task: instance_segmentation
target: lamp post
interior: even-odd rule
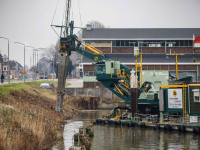
[[[44,56],[44,52],[47,52],[44,50],[42,50],[47,48],[37,48],[37,65],[38,63],[38,51],[42,51],[43,53],[43,58]],[[37,66],[38,68],[38,65]]]
[[[0,37],[1,38],[6,39],[8,42],[8,73],[9,75],[8,80],[9,85],[10,83],[10,73],[9,60],[9,39],[8,39],[4,37]]]
[[[33,51],[33,67],[34,67],[34,62],[35,62],[36,65],[36,48],[31,46],[26,46],[26,47],[29,47],[32,48]],[[36,68],[35,69],[33,68],[34,69],[34,71],[36,73]],[[35,55],[35,61],[34,61],[34,55]],[[34,79],[34,77],[33,78]],[[35,53],[35,54],[34,53]],[[36,77],[35,77],[36,78]],[[36,80],[36,79],[35,80]]]
[[[54,82],[54,57],[51,59],[49,60],[52,60],[53,66],[53,70],[52,68],[53,74],[53,84]]]
[[[33,65],[31,66],[34,66],[34,49],[30,49],[33,50]],[[25,46],[28,47],[30,46]]]
[[[24,47],[24,75],[23,73],[24,82],[25,84],[25,46],[26,48],[25,44],[18,42],[14,42],[14,43],[23,45]]]
[[[44,51],[40,49],[46,49],[44,48],[36,48],[31,46],[27,46],[25,47],[29,47],[33,49],[33,67],[34,65],[34,54],[35,52],[35,65],[37,68],[38,70],[38,51],[43,51],[44,53]],[[36,74],[36,67],[34,71],[35,71]],[[36,53],[37,51],[37,54]],[[36,56],[37,55],[37,58]]]

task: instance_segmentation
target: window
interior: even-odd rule
[[[199,96],[194,96],[194,100],[197,101],[199,101]]]
[[[94,72],[93,71],[89,71],[89,76],[94,76]]]
[[[129,46],[134,46],[134,42],[133,41],[129,41]]]
[[[99,74],[105,74],[105,64],[97,64],[95,67],[96,73]]]
[[[84,76],[89,76],[89,72],[87,71],[85,71],[84,74]]]
[[[3,71],[7,71],[7,69],[8,71],[7,66],[3,66]]]
[[[121,46],[124,46],[124,41],[121,41]]]
[[[116,41],[112,41],[112,46],[116,46]]]
[[[188,40],[186,40],[184,41],[185,45],[184,46],[188,47]]]
[[[199,89],[193,89],[192,92],[193,90],[194,102],[200,102],[199,100],[199,96],[200,92],[199,94]]]
[[[116,41],[116,46],[120,46],[120,41]]]
[[[124,41],[124,46],[127,46],[125,47],[129,46],[129,41]]]
[[[178,40],[173,41],[175,42],[174,46],[178,46],[179,48],[180,44],[180,41]]]
[[[114,47],[118,46],[116,47],[137,47],[138,45],[138,41],[134,41],[130,40],[131,41],[127,40],[115,40],[117,41],[112,41],[112,46]]]
[[[111,68],[113,68],[113,63],[111,63]]]
[[[191,40],[188,41],[188,46],[191,47],[193,46],[193,41]]]

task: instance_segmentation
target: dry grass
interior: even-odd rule
[[[60,123],[67,118],[72,117],[75,113],[75,108],[72,106],[66,106],[64,103],[64,110],[65,108],[64,114],[58,113],[55,112],[56,97],[56,93],[53,93],[45,89],[40,89],[36,86],[32,87],[31,84],[25,84],[25,86],[23,82],[23,86],[15,86],[18,88],[14,88],[9,85],[0,86],[0,150],[19,150],[26,149],[30,150],[34,149],[50,149],[57,141],[62,139],[62,128]],[[68,111],[68,113],[65,112]]]
[[[61,124],[65,123],[64,119],[65,120],[69,119],[76,115],[77,109],[82,107],[81,105],[82,100],[87,98],[87,96],[79,96],[75,97],[71,96],[65,96],[63,106],[63,113],[59,113],[55,112],[56,98],[56,94],[48,90],[39,88],[39,84],[34,84],[32,87],[32,83],[19,83],[12,86],[12,84],[0,86],[0,150],[19,150],[26,149],[30,150],[34,149],[50,149],[57,141],[61,141],[62,137],[62,128]]]
[[[0,149],[14,150],[21,149],[46,149],[52,147],[52,143],[53,145],[57,139],[57,132],[61,129],[56,124],[44,115],[44,111],[39,110],[29,106],[28,104],[24,105],[19,104],[18,107],[13,108],[8,105],[6,105],[0,104]]]

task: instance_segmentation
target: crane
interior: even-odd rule
[[[58,62],[59,60],[58,69],[58,89],[57,93],[56,110],[58,112],[62,112],[63,104],[63,97],[65,93],[64,86],[65,86],[67,71],[68,64],[69,60],[69,56],[71,55],[72,51],[74,51],[94,61],[95,65],[96,79],[115,94],[122,99],[125,100],[126,104],[130,104],[131,100],[130,83],[130,73],[131,69],[130,69],[125,65],[121,64],[120,61],[115,61],[108,58],[103,54],[103,52],[88,44],[84,44],[85,50],[81,47],[82,43],[81,42],[75,34],[73,34],[74,25],[74,21],[71,21],[67,30],[69,29],[69,33],[68,35],[66,31],[67,36],[63,37],[60,38],[60,49],[58,53]],[[145,82],[139,87],[138,88],[138,98],[143,91],[147,92],[151,89],[152,83],[150,82]],[[61,28],[63,27],[62,25]]]

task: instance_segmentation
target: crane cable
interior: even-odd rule
[[[53,17],[51,24],[51,27],[57,35],[59,37],[58,33],[56,31],[52,26],[52,25],[55,15],[59,1],[60,0],[58,0],[55,11]]]
[[[51,25],[52,25],[55,15],[59,1],[60,0],[58,0],[55,11],[53,17]]]
[[[80,19],[81,25],[81,29],[82,27],[82,23],[80,10],[79,0],[78,0],[79,12]]]

